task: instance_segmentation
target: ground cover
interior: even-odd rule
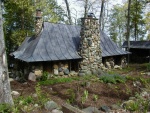
[[[92,75],[90,76],[81,77],[65,78],[58,78],[51,80],[39,82],[34,82],[28,81],[24,83],[20,83],[16,81],[11,82],[11,86],[12,90],[18,91],[20,94],[20,96],[24,98],[32,95],[36,93],[37,85],[38,84],[40,84],[41,92],[47,96],[46,98],[49,99],[53,100],[61,106],[63,104],[67,102],[68,103],[81,109],[90,106],[94,106],[98,108],[101,106],[105,105],[106,106],[110,106],[114,104],[118,104],[119,105],[125,101],[129,99],[129,97],[135,96],[135,94],[140,93],[141,89],[138,87],[135,87],[134,83],[138,80],[141,84],[142,85],[139,87],[145,87],[145,84],[150,82],[150,77],[147,73],[149,72],[149,64],[140,64],[142,65],[137,64],[133,64],[128,67],[122,70],[113,70],[106,73],[108,74],[104,74],[98,77]],[[42,111],[45,109],[41,108],[40,110]],[[106,77],[101,77],[103,76],[108,76]]]

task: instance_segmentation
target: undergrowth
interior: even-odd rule
[[[79,77],[73,77],[71,78],[55,78],[43,81],[39,81],[39,84],[42,85],[51,85],[59,83],[64,83],[71,82],[75,80],[79,80]]]
[[[104,75],[100,76],[100,81],[104,82],[105,83],[114,83],[112,84],[121,83],[125,83],[126,82],[126,78],[125,77],[118,74],[111,74],[105,73]]]

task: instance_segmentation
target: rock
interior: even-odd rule
[[[136,100],[136,98],[134,97],[129,97],[129,100]]]
[[[54,64],[53,68],[56,69],[58,69],[58,65]]]
[[[34,72],[37,77],[40,78],[42,75],[42,70],[36,69]]]
[[[15,80],[13,78],[9,78],[9,82],[11,82]]]
[[[115,64],[114,69],[122,69],[121,66],[116,65]]]
[[[122,106],[121,104],[122,108],[127,108],[134,103],[136,102],[133,100],[129,100],[124,102],[123,102]]]
[[[105,112],[109,112],[110,110],[111,109],[107,106],[101,106],[100,109],[101,110]]]
[[[64,69],[64,74],[67,75],[69,74],[69,69],[65,68],[67,69]]]
[[[88,87],[86,88],[90,87],[91,83],[92,82],[85,82],[85,87]]]
[[[88,107],[84,109],[81,110],[84,111],[86,113],[99,113],[101,112],[97,109],[99,108],[93,107]]]
[[[58,69],[54,69],[54,75],[58,75]]]
[[[104,72],[100,69],[97,70],[98,76],[101,76],[103,73]]]
[[[35,98],[37,98],[37,94],[35,92],[32,96]]]
[[[86,70],[86,75],[91,75],[92,73],[89,69],[87,72]]]
[[[133,86],[136,87],[141,87],[142,84],[140,83],[142,82],[136,81],[134,83],[133,81]]]
[[[48,74],[47,79],[49,79],[53,77],[53,74]]]
[[[20,94],[20,93],[16,91],[12,91],[11,94],[14,96],[19,96]]]
[[[147,75],[150,76],[150,72],[147,72]]]
[[[32,72],[30,72],[28,78],[28,80],[34,81],[35,82],[36,81],[36,77],[34,73]]]
[[[63,113],[63,112],[57,109],[55,109],[50,112],[52,113]]]
[[[39,107],[39,105],[38,104],[34,104],[34,107]]]
[[[70,76],[77,76],[77,73],[75,71],[71,71],[70,74]]]
[[[141,96],[145,99],[150,99],[150,94],[148,92],[144,91],[141,93]]]
[[[94,69],[93,68],[92,73],[93,75],[97,75],[99,73]]]
[[[109,69],[111,69],[111,66],[109,62],[106,62],[106,67]]]
[[[52,111],[54,109],[58,108],[58,106],[56,102],[52,101],[49,101],[44,104],[45,109],[50,110],[48,111]]]
[[[85,76],[85,73],[80,73],[79,71],[78,75],[81,76]]]
[[[115,104],[114,104],[109,107],[113,110],[117,110],[122,108],[121,107]]]
[[[58,68],[59,73],[60,72],[64,71],[63,70],[62,67]]]
[[[81,66],[81,69],[84,70],[88,69],[88,67],[86,66]]]
[[[64,75],[64,72],[59,72],[59,75],[62,76]]]

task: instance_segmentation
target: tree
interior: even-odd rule
[[[69,24],[72,24],[72,22],[70,10],[68,0],[65,0],[65,2],[67,9],[67,15],[69,22]]]
[[[6,55],[6,50],[4,40],[3,28],[3,24],[2,19],[3,21],[2,16],[2,10],[1,6],[2,4],[2,0],[0,0],[0,104],[6,103],[12,105],[13,105],[13,102],[11,94],[10,84],[8,80],[9,77],[8,76],[7,62]]]
[[[117,43],[121,46],[123,42],[124,40],[125,42],[125,35],[124,37],[126,30],[126,22],[127,20],[125,16],[125,11],[127,8],[127,4],[123,5],[115,5],[111,11],[111,13],[109,17],[110,26],[109,27],[110,36],[113,40],[113,41]]]
[[[143,40],[143,38],[145,34],[145,24],[144,20],[143,15],[144,14],[143,9],[145,6],[145,0],[144,1],[142,0],[132,0],[131,3],[130,18],[131,16],[131,23],[130,27],[132,32],[131,33],[131,37],[133,37],[135,41],[139,40]]]
[[[148,33],[147,38],[149,41],[150,39],[150,13],[149,11],[146,15],[145,21],[146,25],[147,35]]]
[[[3,15],[5,19],[4,28],[5,38],[7,49],[7,53],[10,54],[10,52],[14,51],[22,43],[26,36],[30,36],[34,34],[35,18],[35,13],[36,9],[41,9],[43,13],[43,20],[51,22],[56,23],[64,22],[64,18],[65,14],[61,7],[56,4],[58,3],[54,0],[15,0],[6,0],[4,6],[5,14]]]
[[[102,28],[102,22],[103,16],[104,6],[105,0],[102,0],[101,7],[100,15],[99,20],[100,28]]]
[[[43,16],[44,21],[46,21],[54,23],[65,23],[64,17],[66,17],[66,13],[64,11],[61,7],[61,6],[58,5],[56,1],[57,0],[39,0],[39,2],[36,2],[34,8],[34,13],[37,8],[42,9],[40,10],[44,13],[42,14]]]

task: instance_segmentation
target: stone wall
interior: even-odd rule
[[[98,20],[94,18],[90,17],[86,18],[82,18],[82,22],[80,36],[81,36],[80,49],[80,55],[81,55],[83,59],[80,63],[79,75],[92,74],[92,72],[94,72],[100,68],[100,65],[102,61],[102,56],[100,45],[100,32]]]

